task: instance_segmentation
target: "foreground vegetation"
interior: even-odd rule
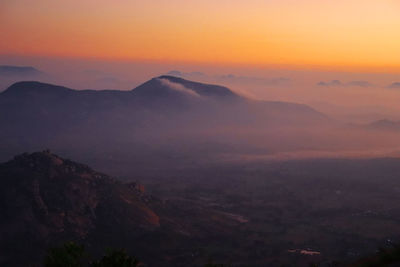
[[[44,267],[136,267],[144,264],[135,257],[128,255],[124,249],[108,249],[103,257],[97,260],[93,259],[91,255],[86,251],[84,246],[73,242],[67,242],[61,246],[50,248],[44,260]],[[211,261],[203,266],[205,267],[228,267],[228,265],[220,264],[216,264]]]
[[[84,246],[77,244],[73,242],[68,242],[63,245],[59,247],[51,248],[45,258],[44,263],[44,267],[82,267],[86,266],[91,267],[135,267],[139,265],[139,260],[134,257],[130,256],[123,250],[113,249],[109,249],[106,253],[102,258],[97,260],[93,260],[89,254],[85,250]]]

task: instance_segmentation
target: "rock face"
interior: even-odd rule
[[[48,247],[57,246],[67,241],[74,241],[84,245],[94,257],[102,256],[106,248],[125,248],[129,254],[136,256],[148,266],[192,266],[196,258],[200,266],[208,261],[208,254],[197,253],[200,248],[207,246],[219,246],[232,239],[233,235],[247,220],[241,216],[212,208],[208,204],[178,197],[161,200],[145,193],[145,187],[135,182],[123,183],[107,175],[95,171],[86,165],[77,163],[60,157],[47,151],[22,154],[7,162],[0,165],[0,266],[40,266]]]
[[[42,255],[48,245],[66,240],[86,240],[95,232],[100,231],[104,227],[123,227],[127,231],[144,231],[151,232],[159,227],[159,218],[148,205],[152,198],[145,195],[143,187],[134,183],[128,184],[123,184],[108,176],[94,171],[87,166],[63,159],[47,151],[30,154],[23,154],[6,163],[0,165],[0,178],[2,186],[0,188],[0,247],[1,251],[0,266],[13,266],[16,262],[10,262],[8,256],[22,254],[27,258],[35,259],[35,255]]]

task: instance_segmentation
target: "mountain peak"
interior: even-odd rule
[[[392,84],[387,87],[391,89],[396,89],[400,88],[400,82],[396,82],[392,83]]]
[[[226,87],[222,86],[191,81],[182,78],[169,75],[161,75],[163,76],[156,77],[148,81],[134,89],[133,88],[133,92],[138,95],[145,96],[167,96],[175,94],[202,97],[208,97],[220,99],[225,98],[233,99],[235,98],[239,98],[241,97]]]
[[[367,125],[367,128],[371,129],[380,130],[399,131],[400,129],[400,121],[395,121],[387,119],[380,119],[382,120],[375,121]]]
[[[47,173],[51,170],[52,172],[56,171],[58,173],[68,173],[87,174],[96,173],[86,165],[73,162],[67,159],[64,159],[55,154],[51,153],[50,150],[43,150],[45,151],[30,153],[32,154],[26,153],[17,156],[12,160],[7,163],[17,166],[22,169],[40,173]],[[95,174],[93,177],[97,177]]]
[[[44,83],[36,81],[23,81],[21,82],[17,82],[13,84],[5,90],[2,94],[7,95],[17,94],[15,95],[30,93],[34,92],[41,93],[49,93],[53,94],[58,93],[63,93],[73,91],[73,90],[62,86],[52,85],[53,84]]]
[[[107,175],[95,171],[86,165],[74,162],[60,157],[47,150],[41,152],[29,153],[24,153],[5,163],[0,163],[0,174],[2,185],[0,189],[0,207],[2,207],[2,214],[0,221],[3,233],[1,241],[3,246],[19,240],[35,245],[30,247],[24,256],[30,260],[21,264],[14,264],[15,256],[9,264],[4,264],[5,256],[0,259],[0,266],[25,266],[37,261],[42,255],[48,245],[69,240],[88,240],[94,235],[105,243],[110,241],[110,232],[119,233],[119,229],[125,229],[120,233],[135,235],[135,232],[152,231],[160,227],[160,219],[150,206],[155,199],[143,192],[143,187],[135,183],[125,184]],[[8,253],[13,253],[19,250],[8,250]]]

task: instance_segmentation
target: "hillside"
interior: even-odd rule
[[[39,264],[48,248],[70,240],[84,244],[95,255],[101,254],[106,247],[125,248],[133,255],[137,255],[149,266],[184,266],[189,262],[194,262],[192,254],[196,247],[205,245],[214,238],[222,242],[241,222],[229,214],[217,211],[186,200],[163,201],[145,193],[144,187],[136,183],[123,183],[107,175],[95,171],[86,165],[62,158],[47,151],[23,154],[7,162],[0,165],[0,209],[2,213],[0,220],[0,266],[25,266],[29,264]],[[208,260],[201,254],[198,258],[201,266]]]
[[[97,158],[98,153],[112,157],[128,157],[143,158],[143,154],[153,149],[162,149],[163,152],[149,152],[156,156],[171,152],[170,147],[175,143],[174,150],[180,155],[201,149],[207,144],[215,144],[209,152],[218,153],[233,151],[252,150],[260,145],[250,144],[254,138],[250,135],[262,136],[264,131],[272,132],[280,128],[294,128],[317,127],[331,123],[327,117],[305,105],[284,102],[260,101],[246,98],[225,87],[194,82],[170,76],[160,76],[149,81],[130,91],[106,90],[75,90],[60,86],[35,82],[17,82],[0,94],[0,125],[8,125],[0,130],[0,160],[4,160],[16,154],[48,147],[55,151],[63,151],[74,158],[85,160],[89,158]],[[272,138],[261,138],[266,141]]]
[[[125,229],[131,232],[144,231],[152,231],[160,226],[160,219],[149,206],[148,202],[152,200],[144,194],[141,186],[134,183],[128,184],[123,184],[108,176],[97,172],[85,165],[76,163],[59,157],[47,151],[30,154],[23,154],[6,163],[0,165],[0,180],[2,184],[0,191],[0,205],[2,213],[0,220],[0,246],[2,251],[0,260],[0,264],[10,266],[14,263],[7,261],[14,255],[23,254],[27,260],[38,260],[37,255],[42,255],[47,246],[65,240],[85,240],[100,227],[122,227],[121,221],[123,217]]]

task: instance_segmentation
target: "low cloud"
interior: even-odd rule
[[[352,86],[367,87],[372,87],[373,85],[367,81],[352,81],[346,84],[348,86]]]
[[[162,78],[158,79],[163,85],[169,87],[170,89],[178,91],[195,97],[201,97],[199,94],[192,90],[188,88],[187,88],[181,84],[172,82],[170,80]]]
[[[400,89],[400,82],[395,82],[390,85],[386,87],[388,88],[391,89]]]
[[[367,81],[352,81],[345,83],[344,83],[339,80],[333,80],[331,81],[326,81],[328,82],[322,81],[316,84],[319,86],[332,87],[365,87],[363,88],[371,87],[374,85],[372,84]]]

